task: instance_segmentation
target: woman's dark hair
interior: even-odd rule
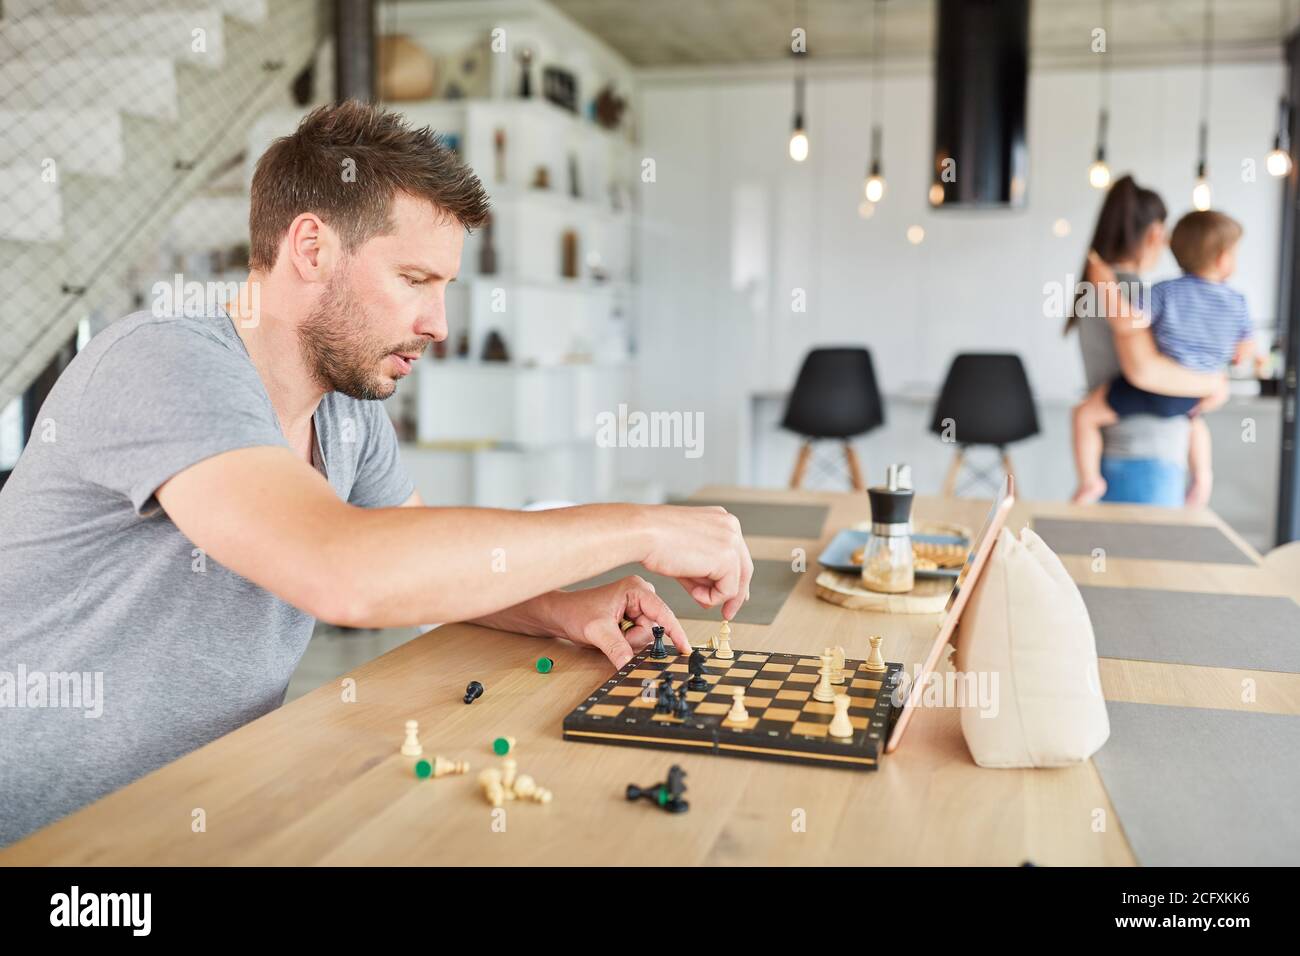
[[[1116,181],[1108,190],[1097,220],[1090,247],[1106,263],[1126,260],[1136,255],[1147,232],[1152,224],[1164,221],[1167,217],[1167,210],[1160,196],[1153,190],[1138,186],[1131,175],[1125,175]],[[1067,335],[1077,323],[1076,308],[1081,292],[1075,298],[1064,331]],[[1081,280],[1085,272],[1087,259],[1080,273]]]

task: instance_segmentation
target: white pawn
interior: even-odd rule
[[[864,669],[872,672],[884,672],[888,670],[887,665],[883,658],[881,651],[881,646],[883,642],[883,637],[879,636],[872,636],[869,638],[871,649],[870,654],[865,664]]]
[[[417,757],[422,754],[422,746],[418,738],[418,722],[414,720],[409,720],[405,722],[405,739],[400,749],[401,754],[405,756]]]
[[[744,705],[744,700],[745,688],[739,686],[732,689],[733,697],[733,704],[727,716],[727,721],[731,722],[742,723],[748,720],[749,716]]]
[[[513,799],[515,795],[514,792],[514,787],[517,771],[517,761],[508,757],[502,760],[502,772],[501,783],[505,791],[507,799]]]
[[[844,669],[845,663],[845,652],[843,646],[838,646],[833,649],[832,666],[832,676],[831,683],[834,685],[843,685],[846,680]]]
[[[722,623],[718,633],[716,650],[713,656],[717,659],[724,660],[732,660],[735,656],[730,644],[730,628],[728,623],[725,619]]]
[[[456,761],[440,756],[435,756],[433,763],[432,776],[436,779],[444,776],[464,774],[470,769],[467,762]]]
[[[832,674],[832,656],[828,648],[821,656],[821,666],[819,670],[820,678],[812,694],[814,700],[826,703],[832,702],[835,696],[831,678]]]
[[[853,728],[848,713],[850,698],[846,695],[840,694],[835,696],[832,702],[835,709],[834,716],[827,730],[830,736],[842,739],[850,739],[853,734]]]

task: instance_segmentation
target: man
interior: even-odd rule
[[[6,843],[279,706],[317,618],[343,625],[378,627],[457,620],[593,645],[620,667],[661,622],[681,652],[690,650],[681,626],[646,581],[636,578],[569,594],[556,589],[632,561],[679,580],[698,602],[732,617],[745,598],[753,568],[736,519],[721,509],[598,505],[536,513],[423,507],[399,463],[395,434],[381,405],[429,344],[446,338],[444,292],[459,270],[464,232],[484,222],[489,202],[476,176],[429,133],[359,103],[316,110],[260,159],[252,185],[250,281],[254,294],[206,317],[135,314],[110,325],[69,364],[39,413],[40,437],[31,441],[0,497],[0,844]]]

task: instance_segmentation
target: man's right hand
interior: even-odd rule
[[[754,566],[737,519],[722,507],[650,506],[643,511],[642,520],[649,546],[641,562],[648,570],[677,579],[696,602],[705,608],[722,603],[722,618],[730,620],[748,597]]]

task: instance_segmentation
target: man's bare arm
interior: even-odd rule
[[[428,621],[475,620],[626,563],[641,562],[654,571],[678,578],[697,601],[706,606],[722,603],[724,616],[731,617],[746,597],[753,567],[735,519],[721,509],[596,505],[529,513],[493,509],[405,507],[365,510],[340,501],[323,477],[284,448],[258,447],[227,452],[193,465],[158,488],[157,499],[184,535],[219,563],[313,615],[339,624],[359,626],[407,626]]]

